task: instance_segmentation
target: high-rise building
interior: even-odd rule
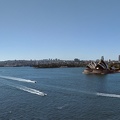
[[[101,60],[105,61],[104,60],[104,56],[101,56]]]
[[[118,57],[118,61],[120,62],[120,54]]]

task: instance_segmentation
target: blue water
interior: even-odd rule
[[[96,75],[86,75],[82,74],[83,68],[67,68],[37,69],[30,67],[0,67],[0,75],[5,77],[0,77],[0,120],[120,120],[120,74]],[[29,80],[37,82],[35,83],[29,82]],[[17,81],[22,80],[24,81]]]

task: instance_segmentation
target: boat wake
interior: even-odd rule
[[[38,90],[31,88],[21,85],[15,84],[16,83],[6,82],[8,83],[4,83],[7,84],[9,86],[16,88],[20,90],[34,94],[41,96],[46,96],[47,94]],[[6,79],[9,80],[13,80],[22,82],[35,83],[37,82],[35,81],[34,81],[26,79],[19,78],[15,77],[5,76],[0,76],[0,78]]]
[[[95,93],[89,92],[81,91],[81,93],[93,95],[104,97],[119,98],[120,98],[120,95],[116,94],[106,93]]]
[[[41,96],[46,96],[47,94],[38,90],[31,88],[21,85],[10,83],[5,84],[9,86],[17,89],[20,90],[33,94],[35,94]]]
[[[62,109],[68,106],[68,104],[65,104],[65,105],[57,107],[57,109],[61,110]]]
[[[116,94],[112,94],[104,93],[96,93],[97,96],[109,97],[116,98],[120,98],[120,95]]]
[[[15,77],[5,76],[0,76],[0,78],[12,80],[23,82],[36,83],[36,81],[34,81],[26,79],[19,78]]]
[[[81,93],[92,95],[100,96],[103,97],[107,97],[116,98],[120,98],[120,95],[116,94],[106,93],[95,93],[89,92],[81,91]]]
[[[56,86],[49,85],[48,87],[53,87],[57,89],[60,89],[69,91],[78,92],[84,94],[92,95],[104,97],[118,98],[120,98],[120,95],[119,94],[105,93],[96,92],[92,92],[88,91],[90,92],[86,91],[78,90],[69,88],[65,88]],[[46,84],[46,86],[47,86],[47,85]]]
[[[41,96],[46,96],[47,94],[38,90],[26,87],[27,86],[13,86],[16,87],[16,88],[27,92]]]

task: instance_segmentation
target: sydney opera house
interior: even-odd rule
[[[113,71],[109,69],[108,65],[103,61],[105,60],[100,60],[98,63],[92,62],[87,65],[86,68],[83,73],[88,74],[107,74],[113,72]]]

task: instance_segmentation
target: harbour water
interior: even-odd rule
[[[99,75],[88,75],[82,74],[83,68],[60,68],[38,69],[30,67],[0,67],[0,120],[120,120],[120,73],[115,74]]]

